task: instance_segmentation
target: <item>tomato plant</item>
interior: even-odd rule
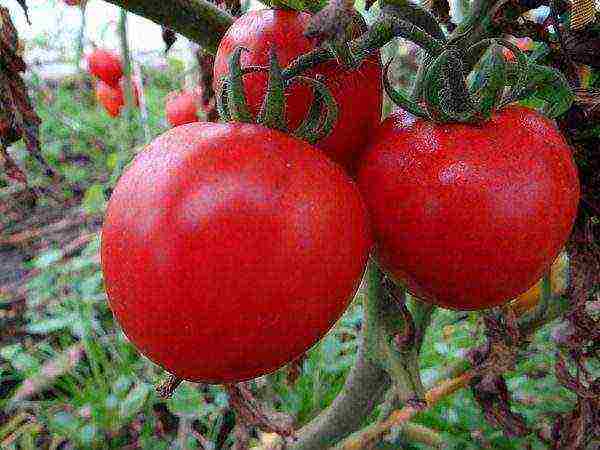
[[[122,65],[119,57],[112,52],[101,49],[94,49],[87,57],[89,72],[111,87],[117,88],[120,80],[123,75]]]
[[[401,119],[400,126],[393,126],[394,118],[387,119],[382,128],[386,129],[370,147],[360,169],[359,183],[371,216],[378,257],[383,267],[418,297],[453,309],[481,309],[500,304],[524,292],[538,280],[563,247],[573,225],[579,197],[579,183],[570,148],[553,123],[534,111],[520,107],[510,107],[496,113],[490,121],[475,125],[454,123],[440,124],[419,120],[407,128]]]
[[[171,92],[167,97],[165,107],[167,120],[172,126],[176,126],[194,122],[198,122],[199,118],[197,113],[201,103],[201,97],[197,90],[191,90],[193,91]]]
[[[110,199],[102,233],[102,265],[111,308],[129,338],[146,356],[181,378],[212,383],[225,383],[252,378],[272,371],[303,353],[329,330],[344,311],[359,285],[371,244],[365,208],[356,186],[344,172],[309,144],[262,126],[237,123],[226,124],[194,123],[170,129],[141,152],[120,179]]]
[[[113,117],[119,116],[121,109],[125,104],[124,95],[122,84],[118,84],[116,88],[114,88],[99,80],[96,84],[96,96],[98,100],[104,107],[109,115]],[[132,83],[135,100],[135,104],[139,106],[139,89],[136,82]]]
[[[358,69],[352,70],[343,68],[334,61],[325,62],[307,71],[307,75],[312,76],[319,74],[325,77],[325,82],[333,94],[339,109],[338,120],[331,134],[316,145],[335,161],[343,165],[351,171],[355,169],[357,160],[366,143],[370,132],[376,128],[380,120],[382,99],[381,76],[381,68],[379,52],[375,52],[365,60]],[[243,66],[258,65],[267,66],[269,61],[269,51],[273,48],[282,67],[286,66],[297,57],[315,48],[315,42],[305,37],[303,33],[311,17],[309,14],[288,10],[271,10],[250,11],[234,22],[221,41],[215,58],[214,75],[215,85],[217,89],[221,79],[228,71],[228,58],[236,47],[241,46],[249,50],[241,55]],[[312,100],[310,89],[306,86],[295,83],[286,93],[286,118],[290,129],[297,127],[306,115]],[[252,73],[244,76],[244,87],[250,109],[256,116],[265,93],[267,77],[265,73]]]

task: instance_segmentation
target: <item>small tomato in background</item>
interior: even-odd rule
[[[168,94],[165,104],[166,116],[169,123],[173,127],[185,124],[199,121],[198,111],[201,105],[201,96],[198,90],[194,88],[194,90],[179,92],[172,92]]]
[[[87,57],[88,66],[90,74],[94,75],[110,87],[117,88],[120,80],[123,75],[122,65],[119,56],[114,53],[113,52],[101,49],[94,49]]]
[[[562,251],[551,266],[549,275],[550,289],[551,296],[558,296],[564,294],[568,286],[569,276],[569,258],[566,252]],[[543,286],[543,278],[527,291],[510,302],[510,307],[514,309],[517,315],[521,315],[535,308],[542,298]]]
[[[119,83],[116,88],[114,88],[99,80],[96,84],[96,98],[104,107],[109,115],[113,117],[116,117],[120,115],[121,109],[125,103],[124,97],[123,82]],[[135,105],[139,107],[139,81],[135,80],[133,82],[132,80],[135,99]]]
[[[523,51],[528,51],[533,49],[534,43],[530,38],[525,37],[523,38],[518,38],[513,40],[516,46]],[[512,62],[516,61],[514,54],[508,49],[503,47],[502,51],[505,59]]]

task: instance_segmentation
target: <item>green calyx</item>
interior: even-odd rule
[[[232,53],[229,59],[229,72],[221,81],[216,97],[217,109],[222,121],[233,121],[249,123],[255,123],[287,133],[313,144],[330,134],[337,120],[338,110],[335,100],[329,89],[320,77],[312,78],[295,74],[287,77],[281,67],[277,58],[275,49],[271,49],[269,56],[269,66],[249,66],[242,69],[241,62],[241,54],[248,49],[237,47]],[[296,83],[301,83],[310,86],[313,90],[313,101],[305,118],[295,131],[288,130],[285,111],[285,89]],[[257,72],[268,72],[268,78],[266,92],[260,109],[255,119],[248,105],[244,90],[243,77],[248,74]]]

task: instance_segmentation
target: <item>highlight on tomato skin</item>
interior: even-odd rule
[[[447,308],[463,310],[483,309],[505,303],[523,293],[537,281],[550,266],[566,242],[575,219],[579,198],[579,183],[571,149],[552,121],[527,108],[513,106],[499,111],[488,122],[473,126],[466,124],[437,124],[418,120],[409,127],[389,125],[396,119],[386,119],[381,128],[385,130],[367,150],[359,171],[358,182],[368,207],[373,228],[377,258],[387,272],[417,297]]]
[[[338,106],[338,118],[332,133],[317,143],[316,147],[320,149],[332,159],[346,168],[351,175],[355,173],[358,161],[367,143],[369,135],[377,128],[381,118],[383,96],[382,83],[382,70],[379,52],[375,52],[357,69],[344,69],[335,60],[320,64],[302,75],[313,77],[318,74],[322,75]],[[228,30],[221,41],[215,58],[214,71],[214,86],[217,93],[222,79],[228,72],[228,59],[235,48],[241,46],[249,50],[241,54],[242,67],[253,65],[269,66],[269,50],[274,49],[281,67],[285,67],[297,57],[316,48],[315,41],[305,37],[304,32],[311,18],[311,14],[283,9],[265,9],[249,12],[238,18]],[[296,129],[308,112],[313,97],[310,87],[297,83],[286,89],[286,119],[290,130]],[[243,76],[243,82],[249,108],[256,117],[266,92],[267,73],[258,72]]]
[[[147,357],[181,379],[212,383],[229,383],[250,379],[273,371],[302,354],[326,334],[343,313],[361,283],[372,242],[365,205],[356,186],[342,170],[312,146],[280,132],[257,125],[237,123],[222,124],[197,122],[173,128],[160,136],[135,158],[118,182],[108,204],[101,241],[101,263],[111,309],[128,338]]]

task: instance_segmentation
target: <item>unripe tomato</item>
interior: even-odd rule
[[[98,81],[96,85],[96,96],[98,100],[104,107],[109,115],[113,117],[116,117],[120,115],[121,109],[125,104],[123,87],[121,82],[115,89],[101,81]],[[135,97],[135,106],[139,105],[139,90],[137,82],[133,81],[133,89]]]
[[[215,383],[230,383],[263,375],[298,357],[322,337],[340,317],[359,286],[371,245],[366,210],[356,186],[340,168],[310,145],[275,130],[256,125],[237,123],[195,123],[178,126],[161,135],[136,157],[120,179],[110,199],[102,233],[101,259],[110,306],[126,334],[142,353],[172,373],[187,380]]]
[[[568,286],[569,274],[569,258],[567,252],[562,251],[551,266],[549,275],[550,289],[552,296],[558,296],[564,294]],[[527,291],[510,302],[510,306],[515,311],[517,315],[521,315],[533,309],[539,303],[542,298],[543,288],[543,279],[541,279]]]
[[[322,74],[336,101],[339,109],[338,120],[331,134],[315,145],[322,150],[331,158],[353,172],[359,157],[366,144],[370,132],[376,128],[380,122],[382,101],[381,68],[379,52],[375,52],[357,70],[348,70],[343,68],[334,61],[321,64],[304,74],[308,76]],[[214,72],[215,88],[217,89],[222,77],[228,73],[228,59],[235,47],[242,46],[250,51],[242,53],[242,67],[250,65],[268,65],[270,48],[274,48],[281,66],[285,67],[297,57],[314,49],[315,43],[303,35],[311,16],[306,13],[280,9],[274,10],[266,9],[247,13],[235,21],[221,41],[215,59]],[[290,129],[295,129],[306,115],[313,98],[310,88],[301,84],[295,84],[286,91],[286,118]],[[263,73],[255,73],[244,76],[244,88],[251,111],[256,114],[260,107],[266,91],[267,74]]]
[[[168,121],[172,126],[176,126],[199,121],[199,118],[197,112],[201,103],[201,97],[196,90],[191,91],[177,92],[172,92],[167,96],[166,103],[166,116]]]
[[[459,124],[437,124],[419,120],[409,127],[390,127],[371,145],[361,165],[358,180],[370,213],[378,258],[384,269],[399,281],[404,283],[415,296],[447,308],[467,310],[488,308],[505,302],[521,294],[534,284],[550,266],[567,239],[575,218],[579,196],[579,181],[570,148],[552,121],[531,110],[520,107],[509,107],[495,114],[489,121],[477,125]]]
[[[112,52],[100,49],[96,49],[87,56],[89,72],[111,87],[117,88],[120,80],[123,74],[120,58]]]

